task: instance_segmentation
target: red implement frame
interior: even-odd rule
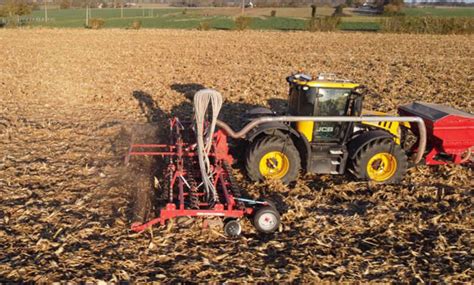
[[[191,124],[183,124],[175,117],[170,122],[170,145],[162,144],[131,144],[126,161],[128,162],[130,156],[160,156],[168,160],[167,166],[164,172],[165,183],[169,183],[168,192],[168,202],[165,207],[161,209],[159,217],[142,224],[134,223],[131,229],[136,232],[140,232],[153,225],[159,223],[163,225],[170,219],[183,216],[194,217],[209,217],[216,216],[232,218],[238,218],[254,213],[254,208],[245,206],[242,201],[236,200],[240,196],[240,192],[233,181],[230,170],[233,158],[228,154],[227,137],[221,130],[215,131],[211,150],[209,154],[212,171],[212,181],[219,197],[210,203],[203,189],[201,175],[197,158],[196,144],[189,141],[194,141],[194,135]]]

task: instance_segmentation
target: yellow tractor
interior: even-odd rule
[[[255,181],[267,179],[278,179],[286,183],[294,182],[302,168],[308,172],[324,174],[342,174],[349,170],[358,178],[371,180],[383,183],[396,183],[402,179],[408,167],[407,155],[400,145],[400,126],[411,127],[408,123],[400,120],[356,122],[352,120],[341,121],[341,117],[353,118],[362,115],[363,96],[360,92],[361,85],[345,80],[338,79],[331,75],[321,75],[316,79],[304,74],[295,74],[286,78],[289,84],[289,96],[287,118],[318,117],[322,118],[339,117],[337,121],[274,121],[269,121],[252,128],[244,137],[248,144],[245,161],[245,165],[249,178]],[[277,116],[274,112],[265,108],[257,108],[246,112],[247,123],[255,118]],[[382,113],[364,114],[364,117],[385,115]]]

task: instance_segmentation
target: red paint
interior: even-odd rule
[[[211,161],[213,183],[218,193],[218,200],[210,205],[206,200],[207,194],[203,191],[203,186],[196,187],[201,183],[199,165],[197,159],[195,136],[190,125],[181,123],[178,119],[174,118],[170,122],[171,136],[169,141],[176,142],[172,145],[156,144],[132,144],[129,150],[128,156],[153,156],[170,157],[170,164],[165,168],[164,183],[168,183],[171,194],[170,201],[160,211],[159,217],[142,224],[132,224],[131,230],[139,232],[158,223],[163,225],[170,219],[183,216],[194,217],[219,217],[240,218],[246,215],[251,215],[255,210],[251,207],[247,207],[241,202],[235,200],[232,191],[232,186],[229,178],[231,174],[227,172],[225,165],[231,165],[233,159],[229,152],[226,135],[220,130],[216,131],[209,156]],[[199,202],[190,209],[190,201],[194,197]]]
[[[414,103],[410,105],[399,107],[399,114],[405,116],[419,116],[424,120],[427,131],[427,150],[429,151],[425,156],[425,163],[428,165],[435,165],[453,163],[457,164],[461,163],[462,155],[468,151],[468,149],[474,146],[474,115],[456,110],[448,107],[434,104],[420,103]],[[416,135],[417,128],[412,128]]]
[[[233,161],[233,157],[229,154],[229,148],[228,146],[227,137],[223,131],[219,130],[217,130],[214,135],[215,147],[215,152],[216,158],[222,160],[226,161],[228,165],[232,165]]]

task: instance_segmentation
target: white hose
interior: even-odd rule
[[[222,95],[217,91],[210,89],[204,89],[197,92],[194,96],[194,108],[196,127],[197,147],[199,164],[203,183],[209,200],[217,201],[217,192],[210,178],[212,170],[210,167],[210,163],[208,155],[210,151],[212,143],[212,139],[215,129],[218,115],[222,106]],[[205,130],[205,123],[208,107],[211,102],[212,109],[210,125],[207,130]],[[205,131],[207,132],[206,137],[204,137]]]

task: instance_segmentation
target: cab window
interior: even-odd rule
[[[316,105],[317,111],[314,113],[320,116],[341,116],[346,115],[347,107],[348,100],[350,95],[350,90],[346,89],[333,89],[319,88],[319,104]]]
[[[342,89],[320,88],[318,92],[318,102],[315,106],[314,114],[318,116],[346,116],[351,89]],[[314,138],[317,140],[339,140],[347,123],[337,122],[319,122],[315,124],[314,131]]]
[[[313,116],[314,109],[315,103],[317,100],[317,88],[305,86],[297,85],[293,85],[290,89],[289,110],[289,114],[297,116]]]

